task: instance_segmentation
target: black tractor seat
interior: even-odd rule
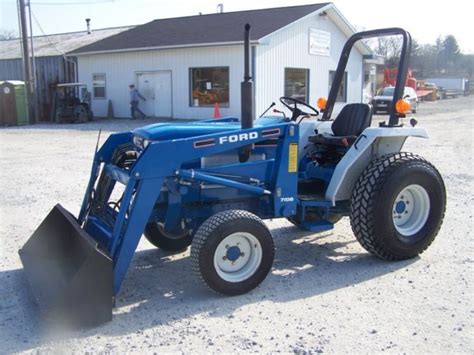
[[[372,108],[369,104],[355,103],[345,105],[330,127],[332,128],[333,135],[326,133],[320,133],[308,138],[309,141],[315,144],[348,147],[352,145],[363,131],[371,125],[372,115]]]

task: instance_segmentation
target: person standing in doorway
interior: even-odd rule
[[[146,98],[140,94],[138,90],[136,89],[134,84],[130,84],[129,86],[130,92],[130,98],[131,118],[132,120],[137,119],[136,115],[138,112],[141,116],[141,118],[146,118],[146,115],[140,110],[138,106],[139,104],[139,99],[146,101]]]

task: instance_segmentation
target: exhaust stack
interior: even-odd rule
[[[241,128],[246,129],[253,128],[253,83],[250,76],[249,67],[250,39],[250,24],[245,24],[244,47],[244,79],[241,85]],[[252,148],[252,145],[242,147],[240,154],[240,162],[244,162],[248,160],[250,156],[250,152]]]
[[[91,21],[90,18],[86,18],[85,20],[86,22],[87,30],[87,34],[91,34],[90,21]]]

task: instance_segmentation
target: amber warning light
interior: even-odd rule
[[[318,98],[317,102],[317,106],[320,110],[324,110],[326,107],[327,103],[327,99],[325,97],[322,97]]]
[[[410,111],[411,110],[411,106],[409,102],[407,100],[401,99],[397,101],[395,107],[396,111],[401,114],[404,114]]]

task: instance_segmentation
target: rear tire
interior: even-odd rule
[[[144,234],[147,240],[156,247],[169,252],[182,252],[191,244],[192,240],[191,236],[189,231],[182,231],[176,235],[172,235],[164,231],[163,225],[152,221],[152,223],[148,223],[145,229]]]
[[[371,163],[360,176],[353,190],[351,201],[351,215],[350,220],[352,229],[357,239],[364,248],[377,257],[387,260],[401,260],[415,257],[427,249],[435,238],[441,226],[445,211],[446,199],[445,187],[441,176],[434,166],[422,158],[410,153],[398,153],[385,156]]]
[[[191,254],[194,272],[208,287],[217,292],[228,295],[238,295],[248,292],[256,287],[265,279],[271,268],[274,257],[274,245],[272,236],[268,228],[260,218],[247,211],[239,210],[228,210],[216,214],[205,221],[196,232],[192,241]]]

